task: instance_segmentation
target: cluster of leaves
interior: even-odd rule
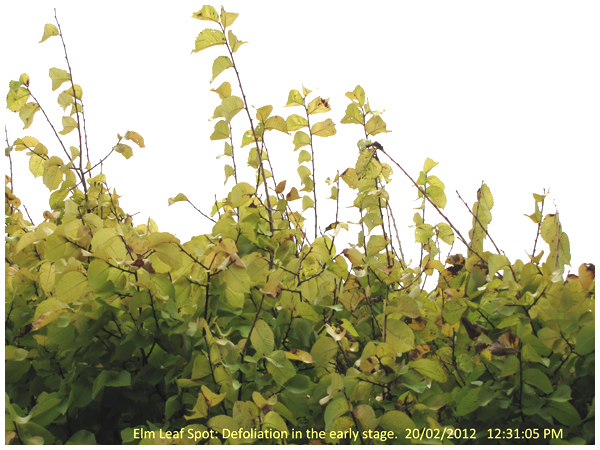
[[[303,115],[273,116],[270,104],[251,114],[233,55],[243,43],[229,29],[239,15],[205,6],[192,17],[219,25],[198,34],[194,52],[221,45],[228,51],[214,60],[211,82],[232,67],[241,90],[236,97],[227,81],[214,90],[222,101],[215,110],[214,140],[225,140],[225,174],[237,182],[226,198],[214,204],[212,231],[183,243],[170,233],[160,232],[153,220],[137,225],[119,206],[119,196],[108,188],[105,174],[89,161],[81,88],[72,81],[71,70],[49,69],[54,91],[69,82],[57,101],[67,114],[58,141],[67,156],[66,163],[29,135],[8,143],[7,153],[27,150],[30,171],[50,189],[49,208],[39,225],[26,218],[6,176],[5,214],[6,358],[6,441],[16,443],[308,443],[311,430],[327,432],[317,443],[441,443],[429,434],[418,437],[414,430],[469,429],[455,443],[489,443],[490,429],[554,429],[554,442],[587,443],[594,441],[594,325],[595,292],[594,265],[582,264],[577,275],[564,276],[564,265],[570,263],[569,244],[557,214],[542,214],[545,195],[535,195],[535,212],[530,216],[550,251],[545,261],[535,247],[529,261],[510,261],[500,250],[484,251],[494,201],[489,188],[483,184],[471,209],[473,227],[465,239],[443,212],[446,202],[444,183],[431,173],[437,163],[428,158],[416,180],[412,178],[421,205],[414,217],[415,239],[423,247],[418,265],[412,268],[404,259],[387,192],[394,166],[410,177],[371,136],[388,131],[379,111],[372,110],[360,85],[346,95],[350,101],[341,124],[358,124],[364,133],[355,165],[330,179],[331,198],[339,210],[340,178],[350,189],[361,220],[357,225],[335,221],[319,236],[313,138],[333,136],[337,131],[331,118],[314,123],[312,115],[329,112],[329,102],[305,88],[290,91],[286,106],[303,108]],[[266,143],[270,129],[293,135],[301,189],[276,182]],[[29,127],[39,106],[27,75],[11,82],[6,104]],[[251,127],[242,135],[241,149],[249,144],[248,163],[257,173],[253,183],[238,181],[231,119],[244,111]],[[339,230],[360,227],[356,244],[338,252],[334,243]],[[141,135],[128,131],[112,149],[129,159],[133,151],[123,140],[145,146]],[[278,431],[277,437],[223,437],[224,430]],[[465,246],[466,254],[441,256],[440,243],[453,245],[456,237]],[[312,208],[315,213],[314,239],[309,239],[302,214]],[[67,151],[62,136],[77,130],[78,144]],[[63,35],[55,25],[46,25],[43,39]],[[429,292],[423,288],[425,277],[437,274],[438,282]],[[425,209],[444,219],[438,224],[425,222]],[[185,429],[166,441],[162,431]],[[523,443],[505,436],[494,443]],[[351,441],[344,432],[350,429],[360,433]],[[169,204],[189,199],[180,193]],[[302,211],[292,207],[302,197]],[[548,436],[529,442],[548,443]]]

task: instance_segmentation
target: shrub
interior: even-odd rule
[[[432,173],[437,163],[427,158],[419,175],[413,179],[373,137],[388,131],[379,111],[372,111],[360,85],[346,94],[350,102],[340,124],[358,124],[362,131],[355,165],[327,181],[338,212],[340,181],[348,185],[361,218],[354,246],[336,250],[336,235],[349,224],[337,220],[319,234],[313,138],[334,136],[337,127],[331,119],[317,121],[314,115],[331,110],[328,101],[306,90],[290,90],[286,106],[297,107],[287,118],[273,115],[269,104],[251,113],[234,59],[242,43],[230,29],[238,15],[205,6],[192,17],[212,23],[196,37],[195,52],[219,45],[226,51],[212,62],[212,79],[228,68],[236,72],[239,93],[226,81],[214,90],[220,98],[212,140],[224,140],[225,174],[236,182],[227,197],[216,203],[209,216],[213,229],[184,243],[168,232],[160,232],[153,221],[135,225],[87,150],[82,90],[72,79],[71,70],[50,69],[54,91],[67,83],[57,102],[67,113],[57,134],[61,152],[56,156],[34,137],[25,136],[8,145],[7,154],[27,150],[30,171],[50,190],[49,209],[38,226],[25,216],[7,175],[5,203],[6,387],[7,443],[259,443],[439,443],[448,438],[456,443],[591,443],[594,439],[594,265],[582,263],[577,276],[564,277],[564,265],[570,263],[569,241],[557,214],[543,214],[545,195],[534,194],[535,210],[529,217],[539,227],[530,261],[511,261],[498,250],[488,232],[494,200],[488,185],[483,184],[471,209],[472,229],[464,236],[444,213],[446,185]],[[420,261],[413,267],[403,257],[388,196],[394,170],[410,178],[421,202],[414,219],[415,240],[423,246]],[[299,186],[276,181],[266,142],[272,130],[293,135],[294,150],[299,151]],[[6,104],[29,128],[38,110],[47,118],[25,74],[11,82]],[[236,166],[240,153],[233,140],[230,121],[239,113],[250,121],[239,148],[250,146],[248,164],[256,171],[254,180],[238,180]],[[134,146],[145,147],[142,135],[128,130],[111,150],[130,159]],[[465,248],[464,254],[441,256],[440,243],[453,245],[457,239]],[[60,28],[47,24],[42,40],[61,35]],[[314,230],[305,228],[303,214],[314,209]],[[76,132],[78,145],[67,147],[61,135]],[[548,256],[536,252],[539,237],[547,244]],[[184,194],[177,194],[168,204],[189,201]],[[425,289],[425,278],[436,276],[432,289]],[[484,251],[484,240],[490,240],[496,251]]]

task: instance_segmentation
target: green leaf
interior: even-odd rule
[[[49,75],[52,81],[52,90],[54,91],[60,87],[63,83],[71,80],[70,74],[66,71],[62,69],[54,68],[49,69]]]
[[[560,423],[564,425],[573,427],[579,425],[581,422],[581,418],[579,414],[575,408],[568,402],[552,402],[547,404],[546,408],[554,418]]]
[[[299,374],[295,375],[284,383],[284,388],[293,394],[301,394],[307,391],[310,387],[310,382],[309,378],[303,375]]]
[[[437,361],[429,359],[418,359],[420,360],[410,361],[409,366],[425,376],[442,383],[447,380],[447,375],[443,367]]]
[[[308,126],[308,122],[307,119],[296,114],[291,114],[286,120],[287,126],[287,130],[290,131],[295,131]]]
[[[574,351],[580,355],[585,355],[594,351],[595,349],[595,322],[590,322],[582,328],[579,332]]]
[[[331,119],[326,119],[325,121],[319,122],[314,124],[311,128],[311,133],[316,136],[327,137],[332,136],[336,134],[335,125]]]
[[[65,273],[57,284],[56,283],[57,298],[64,303],[70,303],[79,300],[83,294],[88,288],[88,282],[86,276],[80,272],[76,271]]]
[[[303,106],[304,104],[304,100],[299,91],[294,89],[290,91],[288,96],[288,100],[285,106]]]
[[[235,309],[239,309],[243,308],[245,300],[245,294],[250,291],[251,283],[247,270],[234,265],[230,265],[223,275],[223,280],[226,284],[225,297],[230,305]]]
[[[69,438],[65,444],[68,445],[96,445],[97,443],[94,434],[89,431],[85,430],[79,430]]]
[[[191,379],[193,380],[200,379],[211,374],[212,373],[210,365],[207,357],[203,355],[197,355],[194,360],[193,365]]]
[[[273,332],[267,323],[263,319],[257,320],[251,336],[250,337],[251,342],[256,351],[264,355],[271,353],[274,349],[274,336]]]
[[[169,198],[168,201],[168,206],[170,206],[174,203],[182,201],[188,201],[187,197],[184,194],[180,193],[173,197]]]
[[[210,80],[210,84],[215,80],[217,76],[225,70],[233,66],[233,64],[230,58],[226,56],[219,56],[214,60],[212,68],[212,77]]]
[[[320,367],[324,366],[333,360],[338,351],[338,347],[334,340],[328,336],[324,336],[317,340],[311,349],[310,353],[313,358],[314,363],[316,367]]]
[[[104,386],[111,387],[116,387],[131,386],[131,374],[127,371],[124,370],[119,372],[113,371],[103,370],[94,381],[92,389],[92,398],[95,398]]]
[[[548,397],[549,400],[560,403],[566,402],[571,400],[571,390],[569,386],[565,384],[558,386],[556,390]]]
[[[192,14],[192,17],[199,20],[219,22],[219,16],[216,10],[212,6],[208,5],[203,5],[202,9]]]
[[[66,116],[62,118],[63,130],[59,132],[59,134],[64,135],[68,134],[75,129],[79,128],[78,127],[77,121],[71,117],[67,116]],[[119,151],[116,148],[115,146],[115,150],[115,151]],[[119,144],[116,146],[121,145],[125,145],[123,144]]]
[[[326,407],[324,415],[325,427],[325,431],[330,431],[334,420],[351,410],[347,399],[343,397],[337,397],[328,403]]]
[[[387,319],[386,338],[386,342],[391,345],[391,346],[395,352],[402,353],[408,352],[415,347],[415,337],[412,329],[405,323],[397,319]]]
[[[382,133],[388,133],[392,130],[387,130],[385,122],[381,118],[380,116],[373,116],[368,120],[366,124],[366,128],[367,134],[373,136]]]
[[[265,416],[262,423],[265,429],[273,428],[287,435],[289,433],[285,422],[277,412],[273,411],[269,411]]]
[[[380,419],[380,425],[382,429],[388,431],[392,431],[397,438],[406,436],[406,430],[411,429],[411,430],[416,428],[415,424],[412,420],[406,413],[399,411],[392,410],[385,413]]]
[[[553,392],[552,384],[546,375],[538,369],[531,368],[524,371],[523,376],[523,381],[526,383],[536,387],[546,394],[549,394]]]
[[[41,43],[45,41],[50,37],[59,35],[59,33],[58,29],[55,25],[51,24],[46,24],[44,27],[44,32],[41,41],[38,42]]]
[[[478,409],[479,405],[478,398],[479,393],[481,389],[480,387],[474,388],[469,387],[471,386],[466,386],[461,390],[466,390],[466,394],[463,395],[457,398],[457,406],[455,412],[455,416],[464,416]]]
[[[196,53],[213,46],[226,44],[225,35],[221,31],[217,30],[209,29],[204,29],[197,37],[195,43],[195,47],[192,51],[192,53]]]

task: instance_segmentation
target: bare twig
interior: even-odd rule
[[[464,238],[460,232],[452,223],[448,218],[440,209],[429,197],[426,193],[402,167],[386,152],[381,147],[380,151],[388,157],[395,165],[401,169],[403,173],[407,176],[422,194],[433,206],[436,210],[456,233],[459,239],[468,249],[479,257],[484,262],[484,258],[475,251],[471,247]]]
[[[79,170],[86,201],[88,200],[87,189],[85,182],[83,167],[83,159],[82,155],[83,151],[83,141],[76,94],[75,86],[73,82],[73,74],[68,57],[66,46],[61,28],[57,18],[56,9],[54,9],[56,22],[59,30],[59,34],[63,47],[69,73],[75,111],[77,122],[77,128],[79,140],[79,148],[80,152],[79,157]],[[83,116],[83,103],[80,98],[80,103],[82,107],[81,112]],[[89,160],[89,150],[88,152],[88,162]],[[86,145],[86,151],[87,149],[87,143]]]

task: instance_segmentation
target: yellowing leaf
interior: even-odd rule
[[[360,107],[364,106],[365,102],[365,93],[363,88],[359,85],[357,85],[353,92],[348,92],[344,95],[348,98],[354,102],[358,103]]]
[[[239,15],[240,14],[236,13],[226,12],[222,6],[221,9],[221,24],[222,24],[224,28],[226,28],[232,25]]]
[[[59,35],[59,33],[58,29],[55,25],[51,24],[46,24],[44,27],[44,32],[41,41],[38,42],[41,43],[53,36],[55,36]]]
[[[293,143],[295,147],[294,146],[294,151],[295,151],[304,146],[309,145],[311,144],[310,138],[305,132],[301,131],[297,131],[294,136]]]
[[[229,96],[222,101],[221,107],[221,111],[223,115],[227,122],[228,122],[240,111],[244,108],[244,103],[242,99],[236,96]]]
[[[132,131],[127,131],[127,132],[124,137],[127,140],[131,140],[137,144],[140,148],[145,148],[144,140],[142,136],[136,132]]]
[[[248,42],[244,41],[238,40],[237,36],[230,30],[228,32],[228,36],[230,45],[233,52],[237,52],[240,46]]]
[[[282,132],[287,134],[288,130],[287,129],[287,124],[285,120],[281,117],[279,116],[272,116],[267,119],[265,123],[264,129],[267,130],[272,130],[274,129]]]
[[[281,284],[279,280],[275,277],[270,277],[268,282],[260,290],[260,292],[273,299],[276,299],[279,295],[281,291]]]
[[[192,18],[205,21],[210,21],[219,22],[219,16],[216,10],[212,6],[208,5],[203,5],[202,9],[192,14]]]
[[[52,89],[53,91],[59,88],[63,83],[71,80],[70,74],[66,71],[62,69],[54,68],[49,69],[49,75],[52,81]]]
[[[387,133],[392,131],[386,129],[386,123],[382,120],[380,116],[373,116],[367,121],[366,126],[366,130],[368,134],[373,136],[382,133]]]
[[[256,323],[251,335],[250,338],[252,345],[256,351],[264,355],[271,353],[274,349],[274,336],[273,332],[267,323],[263,320],[259,319]]]
[[[578,280],[582,288],[587,291],[590,287],[595,278],[595,264],[581,264],[578,270]]]
[[[230,202],[232,207],[235,208],[242,206],[247,203],[250,197],[255,194],[256,191],[254,187],[248,184],[249,183],[242,182],[233,187],[230,193],[228,198]]]
[[[19,111],[19,115],[24,124],[24,130],[30,127],[32,123],[34,115],[40,108],[37,103],[28,103],[21,107]]]
[[[288,100],[285,106],[300,106],[304,105],[304,100],[299,91],[298,91],[294,89],[290,91],[288,96]]]
[[[275,189],[276,194],[280,194],[284,192],[287,180],[281,181],[283,182],[278,183]]]
[[[7,96],[7,107],[10,111],[15,112],[19,112],[22,107],[26,104],[30,94],[27,88],[20,87],[14,91],[10,90]]]
[[[211,91],[217,93],[221,99],[222,100],[231,95],[232,89],[231,91],[231,86],[229,82],[225,81],[216,89],[211,89]]]
[[[433,168],[440,163],[436,162],[429,158],[427,158],[424,164],[423,168],[423,172],[426,174]]]
[[[129,146],[125,144],[118,144],[113,148],[116,152],[121,154],[127,159],[131,158],[133,155],[132,148]]]
[[[69,133],[78,127],[77,121],[71,117],[67,116],[66,116],[62,118],[63,130],[59,132],[60,133],[58,134],[65,135]]]
[[[182,201],[188,201],[187,197],[184,194],[180,193],[176,195],[178,196],[169,198],[168,201],[168,206],[170,206],[174,203]]]
[[[262,107],[257,110],[256,117],[259,122],[265,122],[269,117],[273,109],[273,105],[267,105]]]
[[[210,137],[211,140],[218,140],[225,139],[229,138],[230,132],[228,124],[225,120],[220,120],[222,121],[217,122],[214,127],[214,131]]]
[[[291,349],[289,352],[285,351],[286,358],[301,361],[307,363],[314,363],[313,359],[310,353],[307,352],[302,350],[295,349]]]
[[[325,121],[319,122],[314,124],[311,128],[311,133],[316,136],[327,137],[335,135],[336,133],[335,125],[331,119],[326,119]]]
[[[340,122],[343,124],[358,124],[362,125],[364,120],[363,114],[357,106],[353,102],[347,106],[345,115]]]
[[[286,200],[289,201],[291,201],[296,200],[301,198],[298,191],[295,187],[292,187],[290,191],[286,196]]]
[[[286,120],[287,126],[287,130],[290,131],[295,131],[304,127],[308,126],[308,122],[306,118],[303,117],[296,114],[291,114]]]
[[[219,56],[214,60],[212,68],[212,77],[209,82],[212,83],[220,73],[229,68],[233,66],[233,64],[230,58],[226,56]]]
[[[204,29],[197,37],[195,43],[195,47],[192,51],[192,53],[196,53],[213,46],[225,44],[225,36],[221,31],[217,30],[209,29]]]
[[[307,111],[309,115],[328,112],[332,109],[328,103],[329,99],[325,100],[320,97],[317,97],[311,101],[307,106]]]

